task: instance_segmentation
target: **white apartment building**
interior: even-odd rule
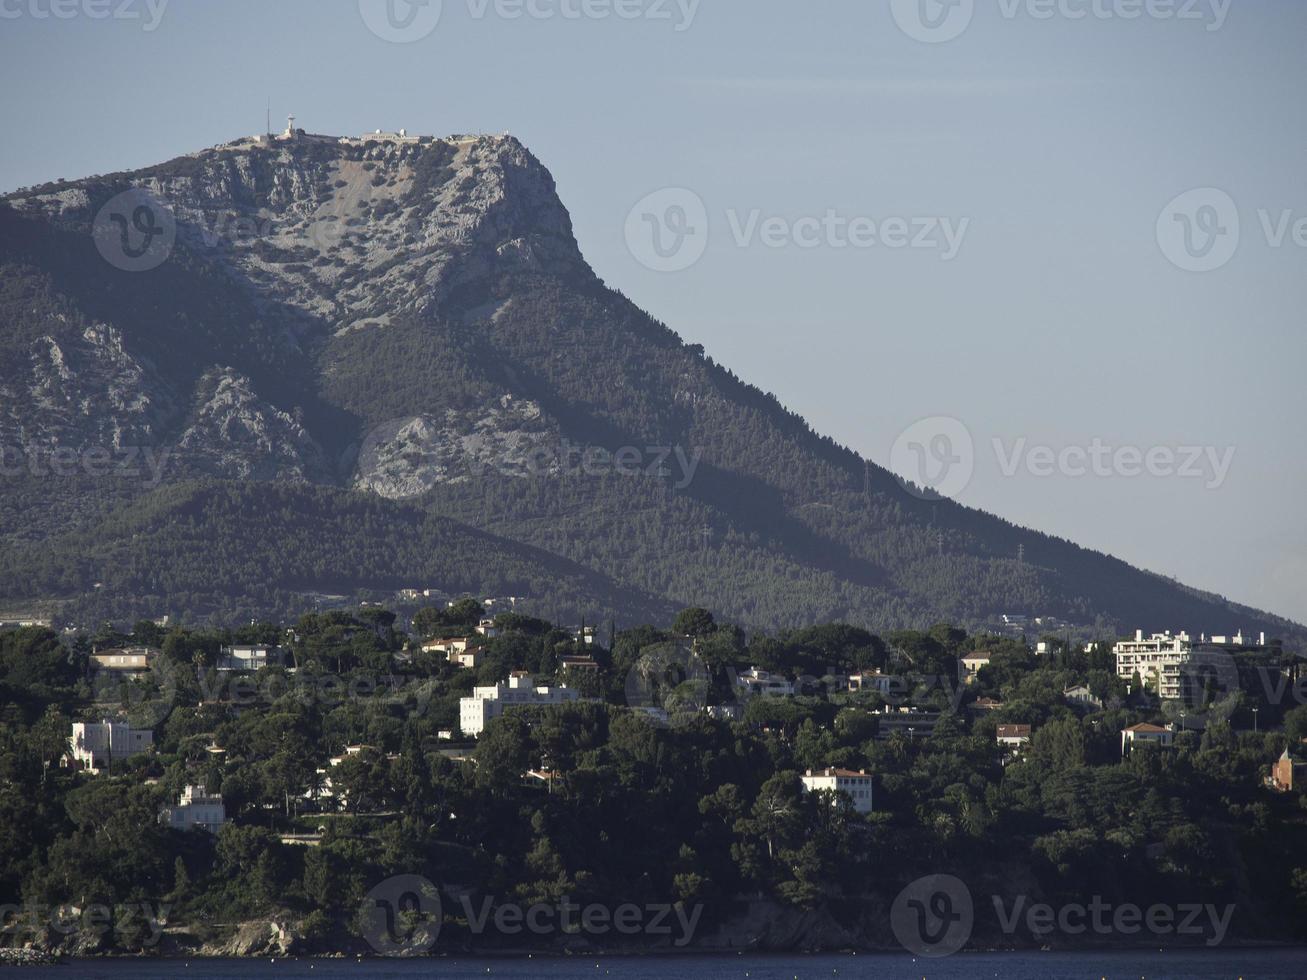
[[[818,771],[808,770],[801,778],[804,793],[808,793],[822,790],[844,792],[850,797],[854,810],[861,814],[873,813],[873,777],[862,770],[857,772],[833,767]]]
[[[74,763],[89,771],[94,772],[106,767],[113,761],[124,760],[149,749],[153,743],[153,731],[132,729],[127,722],[104,720],[100,722],[73,722],[70,740],[70,754]]]
[[[489,722],[511,708],[535,705],[542,706],[559,705],[580,700],[579,693],[562,685],[556,688],[547,686],[533,687],[531,676],[524,672],[513,672],[506,683],[501,683],[491,687],[476,687],[472,697],[460,698],[460,727],[464,734],[478,736],[482,733]]]
[[[176,805],[164,806],[159,813],[159,823],[180,830],[200,829],[216,835],[226,821],[225,807],[220,795],[207,793],[205,785],[186,785]]]
[[[1192,657],[1192,639],[1185,631],[1175,635],[1169,632],[1153,634],[1146,639],[1142,630],[1137,630],[1134,638],[1120,641],[1114,647],[1117,675],[1128,681],[1137,673],[1144,684],[1165,699],[1175,699],[1181,697],[1180,678],[1181,667]]]

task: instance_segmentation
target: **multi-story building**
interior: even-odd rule
[[[566,687],[533,686],[531,676],[524,672],[513,672],[506,683],[501,683],[491,687],[478,687],[474,689],[473,696],[460,699],[460,728],[467,735],[479,736],[490,721],[512,708],[536,705],[541,706],[559,705],[580,700],[578,692]]]
[[[1116,674],[1127,681],[1137,673],[1144,684],[1163,699],[1178,699],[1185,696],[1184,666],[1194,659],[1196,653],[1218,658],[1237,653],[1264,650],[1266,643],[1265,633],[1261,634],[1255,642],[1240,631],[1232,636],[1202,636],[1196,643],[1188,633],[1157,633],[1145,638],[1142,630],[1137,630],[1134,638],[1115,643]]]
[[[939,711],[921,709],[909,706],[887,706],[879,710],[868,713],[877,721],[877,738],[883,740],[888,739],[896,733],[901,733],[910,738],[929,736],[934,730],[941,716]]]
[[[186,785],[176,805],[163,806],[159,813],[159,823],[178,830],[200,829],[216,835],[226,820],[225,807],[220,795],[207,793],[205,785]]]
[[[843,792],[850,797],[854,810],[861,814],[873,813],[873,777],[862,770],[856,772],[849,770],[833,768],[815,771],[809,770],[800,777],[805,794],[821,790]]]
[[[989,652],[976,652],[960,658],[960,678],[963,684],[972,684],[977,680],[980,670],[990,664],[991,658]]]
[[[1129,680],[1137,673],[1143,684],[1165,699],[1175,699],[1181,696],[1181,669],[1192,657],[1192,639],[1185,631],[1173,636],[1170,632],[1152,634],[1146,639],[1142,630],[1137,630],[1134,638],[1120,641],[1114,647],[1117,676]]]
[[[70,740],[70,755],[74,764],[89,771],[96,772],[108,766],[111,762],[124,760],[149,749],[153,743],[153,734],[151,730],[135,730],[126,721],[112,721],[105,719],[100,722],[73,722]]]

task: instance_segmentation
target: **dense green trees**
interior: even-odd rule
[[[267,669],[240,686],[206,668],[209,651],[232,635],[173,628],[162,637],[166,660],[179,671],[154,752],[92,779],[53,768],[71,719],[102,710],[87,703],[85,650],[44,630],[0,633],[0,682],[16,694],[0,728],[0,892],[41,903],[163,901],[174,923],[213,923],[291,914],[324,943],[357,933],[356,911],[369,889],[392,874],[419,874],[494,901],[663,901],[701,907],[705,930],[726,921],[758,899],[854,921],[876,942],[877,915],[909,879],[941,870],[993,888],[1067,901],[1095,892],[1109,901],[1232,901],[1241,909],[1234,927],[1247,937],[1304,937],[1307,813],[1297,799],[1265,792],[1259,778],[1285,745],[1285,731],[1253,733],[1218,724],[1183,735],[1175,751],[1120,754],[1119,728],[1157,715],[1122,704],[1120,683],[1080,654],[1035,657],[1018,644],[940,627],[885,638],[842,624],[746,639],[731,627],[701,620],[690,657],[709,651],[712,698],[727,703],[737,696],[729,672],[759,662],[786,674],[877,666],[912,674],[892,703],[907,700],[943,710],[933,734],[881,736],[876,710],[885,699],[826,683],[798,697],[750,697],[737,724],[689,713],[668,727],[625,707],[624,675],[652,651],[676,648],[672,635],[651,627],[619,632],[613,649],[591,647],[601,668],[593,703],[513,711],[492,722],[475,746],[449,746],[437,733],[457,725],[457,700],[478,678],[443,662],[394,659],[405,646],[390,615],[367,610],[304,615],[289,636],[264,624],[249,631],[290,643],[298,671]],[[505,615],[486,648],[495,672],[518,666],[548,676],[574,639],[545,621]],[[221,793],[233,822],[214,837],[165,829],[154,820],[157,808],[191,782]],[[875,776],[876,813],[860,817],[846,798],[802,793],[799,773],[829,766],[867,770]],[[993,741],[993,725],[1020,719],[1036,727],[1026,752],[1005,764]],[[980,647],[995,659],[972,688],[950,687],[950,658]],[[1102,688],[1105,709],[1068,705],[1061,691],[1086,680]],[[457,913],[445,924],[450,943],[468,939],[468,923]],[[967,706],[981,695],[1002,701],[1002,709],[973,716]],[[291,846],[285,839],[321,832],[318,847]],[[112,941],[125,949],[146,941],[127,930]],[[159,636],[143,623],[127,642]],[[513,941],[493,934],[472,939],[487,946]]]

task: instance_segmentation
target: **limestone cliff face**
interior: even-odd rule
[[[205,376],[200,385],[201,398],[191,422],[178,440],[174,456],[177,462],[202,473],[233,479],[271,481],[319,481],[326,478],[328,471],[321,449],[297,418],[266,403],[253,392],[249,379],[227,367]]]
[[[507,137],[342,140],[301,134],[291,141],[238,140],[139,172],[16,193],[5,202],[19,214],[78,232],[95,229],[111,193],[135,187],[176,236],[167,263],[180,261],[219,272],[250,305],[250,332],[304,365],[333,338],[361,337],[366,345],[398,320],[464,319],[467,297],[483,292],[490,282],[525,274],[590,277],[550,174],[518,141]],[[327,482],[367,488],[390,497],[407,497],[486,467],[510,466],[556,427],[535,403],[505,383],[477,393],[477,404],[395,419],[393,425],[360,418],[352,439],[328,432],[337,449],[327,453],[297,407],[297,394],[230,362],[201,364],[197,376],[161,378],[152,373],[145,352],[130,353],[119,328],[93,323],[76,335],[45,336],[30,344],[26,364],[0,366],[0,432],[9,444],[33,442],[82,449],[98,443],[166,443],[183,471],[239,478]]]
[[[75,324],[59,314],[47,326],[51,329],[9,354],[6,373],[0,378],[0,445],[10,452],[43,453],[65,448],[118,449],[122,447],[152,445],[157,441],[160,423],[172,410],[172,397],[165,386],[146,362],[126,351],[120,331],[104,323]]]
[[[555,426],[545,418],[538,404],[504,396],[499,404],[480,410],[460,412],[450,409],[440,417],[418,416],[393,420],[376,427],[363,442],[355,470],[355,486],[394,500],[419,496],[438,484],[464,482],[487,473],[513,478],[536,478],[557,475],[557,453],[548,451],[560,443]]]

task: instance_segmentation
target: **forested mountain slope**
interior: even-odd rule
[[[152,611],[231,616],[284,609],[289,592],[383,590],[413,584],[479,592],[525,587],[546,612],[612,612],[624,623],[691,602],[748,625],[772,628],[841,618],[881,628],[937,622],[980,623],[1001,612],[1052,615],[1105,632],[1137,626],[1301,636],[1300,627],[945,500],[920,500],[883,469],[840,447],[604,285],[585,264],[548,171],[513,137],[343,141],[299,133],[294,139],[229,143],[144,170],[22,190],[0,201],[0,443],[8,453],[0,528],[6,540],[0,598],[9,603],[56,596],[87,613],[148,595]],[[162,261],[135,272],[114,253],[112,214],[170,232]],[[81,461],[101,449],[117,461],[133,447],[160,465],[91,476]],[[75,473],[57,476],[43,463],[55,449],[74,453]]]

